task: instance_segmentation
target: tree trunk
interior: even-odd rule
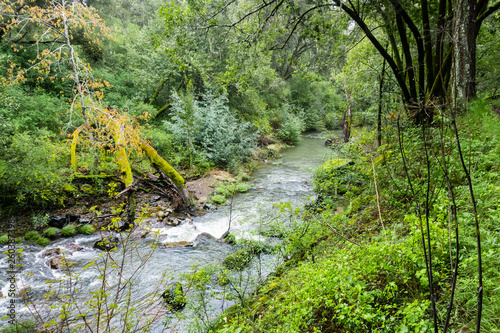
[[[382,136],[381,121],[382,123],[382,115],[383,93],[383,88],[385,73],[386,61],[384,58],[383,62],[382,71],[380,76],[379,85],[379,103],[378,107],[377,124],[377,146],[379,147],[381,146]]]
[[[460,104],[464,105],[470,99],[476,97],[476,84],[475,80],[476,70],[476,15],[476,0],[455,0],[454,9],[454,21],[453,32],[454,50],[453,69],[452,92],[452,97],[461,100]]]

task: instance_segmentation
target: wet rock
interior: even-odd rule
[[[172,226],[178,226],[181,222],[182,221],[177,218],[169,217],[167,217],[164,221],[167,225]]]
[[[119,242],[118,238],[114,236],[109,236],[101,239],[95,242],[93,248],[105,251],[110,251],[116,248]]]
[[[163,245],[167,248],[182,247],[191,247],[194,245],[193,242],[181,241],[179,242],[172,242],[166,243]]]
[[[135,230],[135,232],[131,235],[133,239],[142,239],[146,238],[149,234],[149,231],[141,228],[142,229]]]
[[[155,196],[152,201],[154,201],[155,202],[160,200],[161,198],[161,196]]]
[[[186,303],[181,282],[174,282],[163,292],[162,297],[167,305],[168,305],[170,309],[175,310],[180,310],[185,307]]]
[[[67,225],[68,223],[66,217],[56,216],[51,216],[49,221],[48,224],[51,227],[61,228]]]
[[[158,206],[158,203],[156,202],[150,202],[148,203],[150,207],[154,207]]]
[[[196,237],[196,238],[194,242],[197,246],[197,244],[206,242],[216,240],[216,238],[210,234],[205,232],[201,233]]]
[[[84,249],[85,248],[75,243],[68,243],[70,244],[66,244],[65,247],[71,251],[76,252],[80,251]]]
[[[57,256],[57,255],[61,254],[61,249],[59,248],[53,248],[46,250],[42,253],[42,257],[44,258]]]
[[[66,214],[66,219],[67,223],[77,222],[76,221],[80,218],[80,215]]]
[[[52,269],[59,270],[64,268],[67,267],[66,261],[63,257],[59,256],[51,259],[47,262],[48,266]]]
[[[236,240],[235,235],[228,232],[226,232],[221,238],[222,240],[228,244],[232,245],[236,244]]]
[[[203,205],[203,209],[208,210],[210,211],[217,210],[217,207],[216,206],[209,203],[206,203]]]
[[[82,224],[89,224],[91,222],[89,218],[82,217],[79,219],[79,223]]]

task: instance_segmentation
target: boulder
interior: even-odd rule
[[[186,303],[181,282],[174,282],[163,292],[162,297],[167,305],[168,305],[170,309],[175,311],[180,310],[185,307]]]
[[[119,242],[119,239],[115,236],[109,236],[101,239],[95,242],[93,248],[105,251],[110,251],[116,248]]]
[[[67,223],[69,223],[76,222],[80,217],[80,215],[68,214],[65,215]]]
[[[78,222],[81,224],[87,224],[91,223],[91,220],[89,218],[81,217]]]
[[[62,256],[58,256],[51,259],[47,262],[48,266],[52,269],[58,270],[62,269],[67,266],[65,258],[61,257]]]
[[[166,248],[183,247],[191,247],[193,246],[193,242],[184,241],[181,241],[177,242],[169,242],[164,244],[164,245]]]
[[[66,217],[56,216],[51,216],[49,221],[48,224],[51,227],[62,228],[68,224]]]
[[[66,244],[65,247],[71,251],[75,252],[80,251],[84,249],[85,248],[75,243],[68,243],[70,244]]]
[[[203,209],[210,211],[217,210],[217,207],[216,206],[209,203],[205,203],[203,206]]]
[[[57,255],[61,254],[61,249],[59,248],[51,248],[46,250],[42,253],[42,257],[44,258],[57,256]]]

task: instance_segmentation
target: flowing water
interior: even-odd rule
[[[176,227],[167,227],[154,229],[161,235],[161,243],[183,241],[194,242],[194,247],[165,248],[161,246],[156,249],[147,264],[135,280],[136,290],[139,298],[154,292],[163,272],[167,272],[169,280],[178,280],[181,274],[190,272],[194,265],[216,264],[221,262],[226,256],[235,251],[235,247],[217,240],[227,231],[231,215],[231,232],[238,238],[253,238],[251,231],[256,228],[255,222],[262,213],[271,209],[272,205],[281,201],[288,201],[298,205],[304,204],[313,193],[311,184],[314,171],[324,160],[328,152],[319,133],[311,133],[303,136],[302,141],[295,147],[284,151],[281,158],[265,164],[254,172],[252,180],[253,186],[248,192],[235,196],[231,209],[228,205],[195,218]],[[68,252],[68,258],[72,263],[72,272],[78,274],[79,288],[82,292],[77,301],[84,302],[88,297],[88,290],[97,290],[102,280],[95,278],[100,274],[94,269],[82,269],[102,252],[91,247],[101,237],[97,234],[89,236],[80,235],[70,238],[60,239],[47,248],[62,247],[66,244],[75,243],[85,248],[80,251]],[[45,262],[39,247],[23,244],[22,274],[18,274],[17,289],[27,288],[32,291],[35,299],[39,298],[50,290],[46,280],[56,280],[64,276],[63,272],[50,269]],[[0,284],[3,297],[9,294],[9,288],[6,259],[0,262]],[[140,263],[138,254],[126,257],[131,260],[124,268],[126,274],[132,274]],[[215,314],[233,303],[212,299],[210,303],[215,309]],[[0,301],[0,315],[4,316],[7,312],[10,298],[4,297]],[[141,241],[137,251],[147,252],[153,241],[147,238]],[[16,305],[16,314],[29,316],[18,297]],[[173,331],[185,331],[188,324],[180,322]],[[110,284],[117,283],[119,277],[110,275]],[[268,261],[274,260],[270,254],[263,258]],[[6,323],[5,319],[0,321],[1,328]],[[4,246],[2,252],[8,249]]]

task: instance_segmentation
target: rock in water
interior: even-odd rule
[[[42,253],[42,257],[46,258],[49,257],[53,257],[58,255],[61,254],[61,249],[59,248],[50,248],[52,249],[48,249]]]
[[[173,310],[180,310],[185,307],[186,303],[181,282],[174,282],[163,292],[162,297],[168,306]]]
[[[47,262],[48,266],[52,269],[59,270],[67,266],[67,264],[65,258],[59,256],[51,259]]]
[[[93,248],[105,251],[110,251],[116,248],[118,244],[119,240],[117,237],[113,236],[107,236],[109,237],[105,237],[100,240],[99,240],[94,244]]]
[[[65,247],[70,250],[74,252],[80,251],[84,249],[85,248],[75,243],[68,243],[70,244],[66,244]]]

